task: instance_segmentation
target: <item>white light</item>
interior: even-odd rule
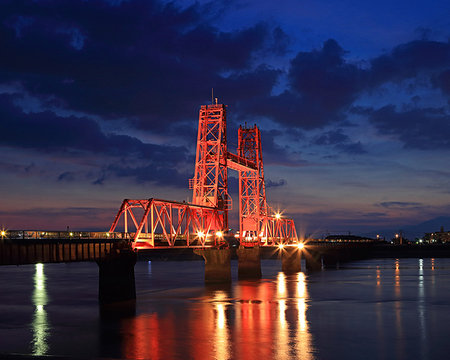
[[[284,245],[283,244],[279,244],[278,247],[279,249],[283,249],[284,247]]]
[[[281,214],[280,213],[276,213],[275,216],[276,219],[280,219],[281,218]]]
[[[216,234],[217,237],[222,237],[223,235],[224,234],[220,231],[217,231]]]
[[[300,250],[304,248],[304,243],[300,242],[302,243],[298,243],[298,245],[297,245]]]
[[[201,231],[200,230],[197,234],[198,237],[200,238],[204,236],[204,233]]]

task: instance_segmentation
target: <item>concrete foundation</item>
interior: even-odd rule
[[[321,254],[319,252],[311,251],[309,248],[308,251],[305,251],[305,265],[307,270],[312,271],[320,271],[322,268]]]
[[[99,300],[100,304],[107,304],[124,301],[132,300],[136,299],[134,268],[137,258],[136,253],[126,244],[117,244],[104,258],[97,261],[99,268]]]
[[[230,262],[231,256],[231,249],[215,249],[209,248],[207,249],[195,249],[194,253],[201,256],[205,259],[205,283],[216,283],[231,282],[231,266]]]
[[[337,252],[333,252],[329,253],[325,253],[322,257],[323,267],[329,269],[335,269],[338,267],[339,261],[339,256]]]
[[[259,246],[255,247],[248,247],[240,246],[236,251],[238,258],[238,279],[259,279],[262,277],[261,266],[261,250]]]
[[[297,273],[301,271],[301,259],[302,251],[296,247],[285,247],[281,252],[282,267],[282,271],[287,274],[292,274]]]

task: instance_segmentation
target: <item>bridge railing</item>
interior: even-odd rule
[[[114,240],[128,240],[132,238],[131,233],[117,232],[99,232],[77,231],[55,231],[33,230],[8,230],[1,234],[1,239],[22,240],[52,240],[60,239],[71,240],[69,239],[78,240],[91,240],[95,239]]]

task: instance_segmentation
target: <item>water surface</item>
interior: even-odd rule
[[[263,279],[256,281],[238,281],[235,277],[229,286],[204,286],[202,261],[170,262],[137,262],[136,269],[137,300],[134,307],[130,304],[109,309],[100,308],[97,301],[98,271],[96,263],[44,264],[0,267],[0,353],[72,356],[82,358],[193,359],[396,359],[446,359],[450,350],[450,259],[385,259],[353,262],[340,269],[286,276],[281,271],[281,262],[274,260],[263,260]],[[232,273],[237,274],[237,263],[232,261]]]

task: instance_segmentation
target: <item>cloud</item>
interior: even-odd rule
[[[367,152],[364,148],[361,142],[352,142],[348,136],[342,132],[342,129],[338,129],[334,130],[328,131],[315,138],[314,143],[317,145],[324,145],[333,146],[337,150],[344,153],[353,154],[363,154]]]
[[[321,128],[326,125],[339,123],[346,119],[348,112],[362,95],[369,96],[382,85],[396,83],[400,84],[406,79],[415,79],[421,76],[438,88],[446,95],[450,94],[449,80],[450,48],[450,43],[426,40],[419,40],[399,45],[387,53],[368,60],[364,66],[347,61],[347,53],[335,39],[328,39],[321,48],[308,51],[301,51],[291,60],[289,69],[287,73],[288,86],[279,94],[264,96],[259,95],[239,106],[243,112],[260,117],[267,117],[285,127],[307,129]],[[348,152],[363,152],[362,145],[357,143],[346,146]]]
[[[110,118],[127,118],[137,128],[164,132],[176,123],[196,115],[193,109],[197,108],[200,101],[208,98],[211,87],[217,88],[218,94],[227,104],[247,98],[253,93],[270,92],[278,73],[260,69],[251,70],[252,62],[258,51],[270,49],[282,53],[286,42],[286,34],[279,28],[272,29],[266,24],[260,23],[231,32],[224,32],[213,26],[214,21],[206,16],[214,11],[212,4],[205,5],[195,4],[182,9],[171,3],[165,4],[159,1],[130,0],[113,5],[105,1],[98,1],[62,3],[58,1],[9,3],[0,5],[0,38],[3,47],[8,49],[9,55],[0,58],[0,79],[5,82],[14,81],[21,83],[26,91],[38,98],[52,98],[55,106]]]
[[[418,40],[396,46],[390,53],[375,58],[371,60],[370,83],[371,86],[376,86],[384,82],[389,82],[400,81],[407,78],[413,78],[422,72],[438,70],[449,66],[450,62],[450,42],[447,43],[427,40]]]
[[[443,71],[435,77],[433,82],[436,87],[441,89],[443,93],[444,93],[449,96],[450,96],[450,69]]]
[[[304,166],[308,163],[301,157],[301,154],[294,151],[286,145],[284,146],[279,145],[276,141],[276,138],[282,134],[282,132],[278,130],[273,129],[268,131],[261,131],[261,139],[263,155],[263,160],[265,165],[278,165],[294,167],[300,166]]]
[[[102,157],[104,162],[111,163],[98,179],[93,184],[103,184],[107,176],[130,177],[139,182],[151,181],[169,185],[175,185],[180,176],[186,176],[178,171],[178,165],[189,161],[193,163],[192,157],[184,146],[162,145],[146,143],[132,136],[103,132],[97,122],[88,118],[69,116],[71,117],[61,117],[49,111],[26,114],[11,103],[14,96],[0,94],[0,146],[16,149],[31,149],[43,154],[57,154],[68,159],[75,155],[83,157],[87,159],[93,155]],[[58,177],[58,181],[72,181],[75,177],[73,172],[63,172]],[[13,168],[14,171],[24,170]]]
[[[274,181],[270,179],[265,179],[265,182],[266,188],[276,187],[280,187],[286,185],[287,183],[288,182],[284,179],[279,179],[278,181]]]
[[[58,181],[65,181],[70,182],[75,180],[75,176],[74,172],[67,171],[62,173],[58,176]]]
[[[376,110],[368,110],[369,119],[380,133],[389,135],[400,140],[406,148],[411,148],[424,150],[445,149],[450,149],[450,116],[443,108],[419,108],[398,112],[393,105],[389,105]]]
[[[389,202],[382,202],[375,205],[390,209],[402,209],[417,208],[423,206],[423,204],[422,203],[414,202],[391,201],[387,201]]]

